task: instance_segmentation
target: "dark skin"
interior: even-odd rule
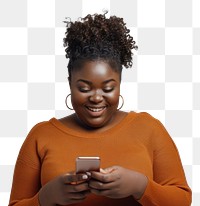
[[[87,175],[79,174],[78,175],[71,173],[72,174],[68,173],[59,176],[56,178],[50,181],[45,185],[42,187],[39,193],[39,201],[41,206],[47,206],[64,205],[68,205],[80,202],[82,202],[87,196],[90,193],[88,184],[85,180],[89,177]],[[76,182],[80,182],[79,184],[75,184]]]
[[[74,69],[71,75],[70,85],[72,105],[76,113],[61,119],[60,120],[61,122],[71,128],[84,131],[97,132],[102,132],[112,127],[120,122],[127,114],[126,112],[122,112],[117,110],[119,100],[120,88],[120,74],[110,67],[110,65],[103,61],[87,61],[80,69]],[[146,176],[140,173],[118,166],[112,166],[105,169],[101,169],[100,172],[91,172],[87,174],[82,174],[68,173],[60,176],[52,180],[42,187],[39,193],[40,206],[69,205],[83,201],[91,193],[112,198],[122,198],[132,196],[136,199],[140,199],[144,192],[148,181]],[[74,182],[80,182],[76,184],[71,184]]]
[[[119,98],[120,90],[120,77],[119,73],[115,71],[106,63],[97,61],[98,62],[86,62],[82,69],[74,70],[70,82],[71,98],[73,107],[76,113],[70,116],[68,116],[60,120],[63,123],[75,129],[79,128],[81,130],[97,132],[104,131],[112,127],[120,122],[128,113],[122,112],[117,110]],[[93,109],[99,109],[99,112],[94,112],[90,111],[90,107]]]

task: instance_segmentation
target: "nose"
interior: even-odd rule
[[[102,101],[103,99],[102,93],[99,91],[95,91],[89,98],[90,101],[94,103],[98,103]]]

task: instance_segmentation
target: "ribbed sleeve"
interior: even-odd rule
[[[155,182],[151,180],[149,180],[147,187],[143,196],[139,201],[143,206],[175,206],[179,205],[184,206],[189,206],[191,203],[191,192],[189,188],[187,187],[181,187],[170,185],[172,186],[164,186],[160,185]]]
[[[31,198],[28,199],[18,200],[19,201],[15,200],[10,202],[9,206],[39,206],[38,194],[37,194]]]

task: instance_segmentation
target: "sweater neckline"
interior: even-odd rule
[[[118,132],[118,131],[121,127],[135,116],[136,116],[136,112],[132,111],[129,111],[126,116],[117,124],[110,128],[104,131],[100,132],[81,131],[75,130],[69,127],[68,127],[61,122],[56,118],[54,117],[49,120],[49,122],[53,124],[55,127],[65,133],[80,137],[82,137],[91,138],[104,136],[111,133]]]

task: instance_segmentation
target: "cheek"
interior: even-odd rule
[[[81,104],[81,103],[86,101],[87,98],[83,95],[77,94],[72,94],[71,99],[72,104],[74,105]]]
[[[119,92],[117,91],[118,92],[111,93],[106,95],[106,99],[112,104],[118,104],[119,98]]]

